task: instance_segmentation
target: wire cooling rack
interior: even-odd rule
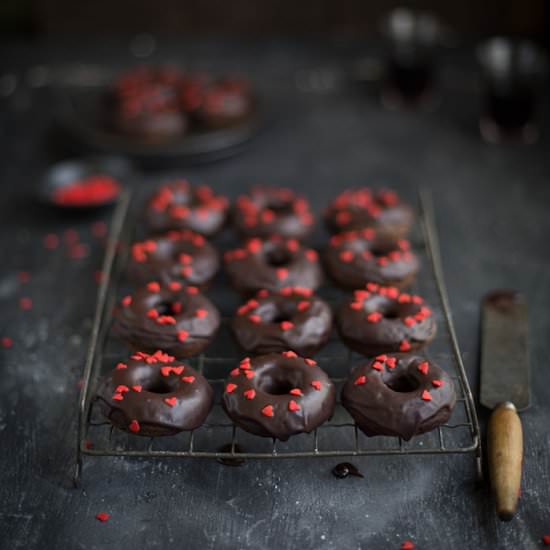
[[[144,438],[113,429],[100,412],[95,397],[96,385],[101,375],[111,370],[116,363],[130,355],[124,345],[110,337],[111,316],[116,300],[125,293],[125,271],[130,245],[137,231],[135,199],[127,192],[121,196],[113,216],[89,348],[85,366],[79,405],[76,463],[74,479],[76,485],[80,482],[83,455],[158,458],[205,458],[225,460],[235,464],[247,459],[265,459],[393,455],[417,455],[470,453],[475,457],[477,472],[481,478],[481,438],[474,403],[462,360],[453,324],[443,276],[431,197],[427,191],[418,192],[418,221],[411,237],[412,246],[422,262],[421,272],[412,291],[423,296],[433,309],[438,325],[438,335],[422,354],[446,369],[454,381],[457,393],[457,404],[449,421],[432,432],[415,437],[407,442],[397,437],[367,437],[357,427],[351,417],[338,401],[332,418],[311,433],[293,436],[286,442],[254,436],[234,426],[221,407],[221,397],[228,373],[244,355],[234,342],[230,332],[229,321],[240,300],[220,274],[207,293],[222,313],[222,323],[219,333],[203,354],[186,361],[205,376],[214,389],[214,406],[204,424],[198,429],[168,437]],[[345,347],[334,333],[328,343],[315,357],[318,363],[331,377],[339,393],[352,366],[365,359]],[[319,294],[333,306],[344,300],[345,294],[333,287],[320,288]]]

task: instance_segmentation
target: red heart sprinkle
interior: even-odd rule
[[[315,388],[318,391],[322,390],[321,389],[321,382],[317,380],[315,380],[311,382],[311,386]]]
[[[230,376],[238,376],[240,373],[239,367],[234,369],[230,371]]]
[[[444,385],[444,381],[443,380],[435,379],[433,380],[432,381],[432,385],[437,388],[441,387]]]
[[[176,367],[172,367],[172,371],[177,375],[179,376],[183,372],[185,367],[182,365],[180,365]]]
[[[116,393],[121,393],[128,392],[129,390],[128,386],[124,385],[118,385],[116,389],[115,390]]]
[[[301,408],[296,401],[292,400],[290,400],[288,406],[289,411],[294,412],[299,411]]]
[[[204,318],[208,316],[208,311],[205,309],[197,309],[195,313],[196,317],[200,318]]]
[[[132,302],[132,296],[129,295],[122,298],[121,303],[124,307],[128,307]]]
[[[273,405],[268,405],[263,408],[262,409],[261,411],[263,415],[269,417],[273,417],[274,415]]]
[[[302,301],[300,302],[299,302],[297,307],[298,311],[303,311],[307,310],[310,306],[310,302],[306,301]]]
[[[237,387],[237,385],[232,383],[228,383],[226,386],[225,391],[228,393],[232,393]]]
[[[305,253],[305,255],[308,261],[313,262],[317,261],[318,257],[318,253],[314,250],[312,249],[308,249]]]
[[[264,298],[268,296],[269,296],[269,291],[266,289],[262,289],[257,292],[257,297]]]
[[[368,291],[373,292],[374,292],[378,291],[379,287],[379,285],[375,283],[367,283],[366,287]]]
[[[416,304],[420,304],[423,303],[423,298],[417,295],[413,295],[411,298],[412,302]]]
[[[412,550],[415,548],[415,544],[412,541],[408,540],[401,543],[400,550]]]
[[[260,252],[262,248],[262,244],[261,240],[256,238],[257,239],[251,239],[246,245],[248,249],[251,253],[256,253]]]
[[[133,391],[138,392],[138,393],[142,391],[142,386],[140,385],[133,385],[132,388]]]
[[[192,276],[193,272],[193,271],[192,267],[188,266],[181,268],[180,272],[183,277],[188,278]]]
[[[181,283],[180,283],[176,281],[173,281],[168,284],[170,290],[174,291],[178,291],[181,290],[182,286]]]
[[[122,401],[124,398],[123,394],[119,393],[115,393],[112,397],[113,400]]]
[[[155,319],[159,317],[159,313],[158,312],[156,309],[149,309],[146,314],[148,318]]]
[[[255,372],[251,370],[246,370],[245,372],[245,376],[249,379],[253,378],[255,376]]]
[[[310,358],[304,358],[305,363],[309,366],[316,366],[317,364],[318,363],[314,360]]]
[[[384,370],[384,366],[383,363],[379,362],[380,361],[376,361],[372,364],[372,368],[379,371],[383,371]]]
[[[397,359],[394,357],[388,357],[385,362],[387,366],[388,367],[392,369],[395,368],[397,363]]]
[[[433,400],[432,399],[432,397],[428,390],[424,390],[422,393],[422,397],[421,395],[422,400],[429,401]]]
[[[284,268],[278,268],[276,271],[277,278],[280,280],[283,280],[287,278],[288,276],[288,269]]]
[[[282,352],[282,353],[283,356],[289,358],[295,358],[299,356],[293,351],[289,350],[287,351]]]
[[[405,318],[404,317],[403,321],[406,326],[413,326],[416,322],[415,318],[410,316]]]
[[[192,256],[188,254],[184,253],[181,253],[179,256],[179,263],[183,265],[188,265],[192,263]]]
[[[158,282],[152,281],[154,282],[149,282],[147,285],[147,290],[149,290],[151,292],[160,292],[160,286]]]
[[[362,375],[364,376],[360,376],[355,380],[354,385],[362,385],[366,383],[366,376]]]
[[[245,369],[249,369],[251,368],[250,363],[250,357],[244,357],[240,362],[240,368]]]
[[[169,376],[173,369],[173,367],[167,366],[165,366],[160,368],[162,376]]]
[[[345,250],[341,252],[340,252],[339,256],[340,260],[346,263],[348,263],[352,261],[354,256],[353,252],[350,250]]]
[[[294,326],[294,324],[292,322],[288,321],[282,321],[280,324],[281,329],[284,331],[292,329]]]
[[[247,318],[253,323],[256,324],[260,324],[261,322],[261,317],[258,315],[251,315]]]
[[[419,367],[417,367],[420,372],[425,375],[428,373],[429,369],[429,365],[427,361],[424,361],[417,366]]]
[[[399,290],[395,287],[389,287],[387,290],[387,296],[392,299],[397,299],[399,295]]]
[[[255,398],[256,393],[254,389],[250,389],[244,392],[243,391],[243,395],[248,399],[251,400]]]
[[[364,307],[363,306],[362,302],[359,302],[355,301],[350,303],[350,308],[356,310],[360,310]]]
[[[189,335],[189,333],[188,332],[184,330],[179,330],[177,336],[179,341],[183,342],[186,341]]]
[[[139,432],[141,428],[140,429],[140,425],[138,421],[134,419],[134,420],[131,421],[129,425],[129,430],[135,433]]]
[[[375,359],[380,361],[385,362],[388,358],[386,354],[376,355]]]
[[[96,514],[95,518],[99,521],[103,523],[108,521],[111,515],[105,512],[101,512],[97,514]]]
[[[195,380],[195,376],[185,376],[181,378],[181,380],[187,383],[193,383]]]
[[[128,368],[126,364],[121,362],[120,362],[116,365],[115,369],[118,370],[124,369]]]
[[[372,323],[376,323],[380,321],[382,317],[381,313],[377,312],[372,312],[367,315],[367,320]]]
[[[176,397],[173,397],[169,398],[164,398],[164,402],[171,407],[175,406],[177,402],[177,398]]]
[[[299,242],[295,239],[289,239],[286,244],[288,249],[292,252],[296,252],[300,247],[300,246]]]
[[[408,294],[404,293],[399,295],[398,300],[399,303],[410,303],[411,301],[411,296]]]
[[[399,347],[400,351],[407,351],[411,349],[411,346],[409,341],[407,340],[402,340]]]
[[[191,295],[195,295],[199,293],[199,289],[198,288],[193,286],[190,286],[186,288],[186,292]]]
[[[302,391],[298,388],[292,388],[289,393],[292,395],[298,396],[302,396],[303,395]]]

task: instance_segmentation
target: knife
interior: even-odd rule
[[[490,478],[495,498],[497,516],[504,521],[510,521],[516,512],[520,489],[523,451],[523,438],[522,427],[518,412],[527,409],[530,404],[530,382],[527,337],[527,303],[520,293],[510,290],[497,290],[488,294],[482,301],[481,340],[481,388],[480,403],[493,411],[488,424],[488,459]]]

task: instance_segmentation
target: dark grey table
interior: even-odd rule
[[[103,249],[89,233],[93,218],[65,218],[32,201],[33,187],[49,159],[46,129],[52,121],[47,89],[38,87],[1,99],[2,198],[0,206],[2,263],[0,283],[1,317],[0,336],[13,338],[13,347],[0,350],[2,372],[0,396],[2,548],[195,548],[199,549],[268,548],[397,548],[404,539],[413,539],[419,548],[540,548],[542,535],[550,532],[549,442],[550,375],[545,361],[550,353],[548,302],[550,295],[549,233],[550,173],[548,130],[537,146],[491,146],[481,143],[476,131],[477,96],[470,48],[446,53],[442,102],[437,112],[399,114],[383,111],[375,99],[340,81],[322,94],[296,88],[296,71],[332,67],[353,68],[353,61],[376,50],[370,46],[338,40],[315,44],[289,43],[161,42],[155,58],[179,60],[196,68],[243,71],[254,79],[276,119],[244,154],[224,161],[180,170],[189,179],[207,181],[232,197],[252,182],[263,181],[291,186],[308,193],[317,212],[344,186],[382,182],[406,193],[419,184],[430,187],[435,197],[445,271],[458,335],[473,388],[477,389],[479,298],[489,289],[502,286],[523,289],[530,303],[533,407],[522,415],[525,432],[525,462],[521,505],[517,516],[509,525],[497,522],[487,488],[475,485],[473,460],[468,456],[354,459],[366,478],[337,480],[329,473],[336,460],[250,462],[242,468],[226,468],[213,461],[86,459],[82,489],[71,488],[77,396],[96,292],[93,274],[100,264]],[[40,85],[41,71],[27,72],[28,67],[77,62],[104,63],[114,67],[131,61],[124,42],[82,40],[39,44],[3,44],[3,73],[11,71]],[[90,247],[90,255],[80,260],[67,259],[65,244],[51,252],[42,246],[46,233],[62,234],[73,227]],[[33,309],[22,312],[17,301],[24,296],[33,298]],[[31,282],[22,285],[16,278],[19,270],[31,271]],[[113,515],[102,525],[94,517],[103,510]]]

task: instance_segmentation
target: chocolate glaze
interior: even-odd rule
[[[301,355],[307,356],[315,354],[328,340],[332,323],[332,313],[330,307],[321,299],[312,295],[311,289],[289,288],[275,293],[264,290],[259,292],[256,298],[250,300],[238,309],[236,317],[232,321],[232,329],[239,344],[245,351],[257,354],[276,352],[286,350],[292,350]]]
[[[368,436],[382,435],[399,436],[408,441],[415,435],[427,432],[446,422],[449,418],[456,403],[456,394],[451,377],[443,370],[425,358],[409,355],[398,354],[389,356],[383,355],[364,363],[353,370],[342,390],[342,404],[352,416],[360,429]]]
[[[165,232],[172,229],[189,229],[206,236],[210,236],[218,232],[225,222],[228,206],[228,201],[224,196],[214,194],[210,187],[205,185],[193,186],[186,180],[175,180],[160,187],[150,198],[147,202],[145,212],[145,221],[148,227],[154,232]]]
[[[219,255],[213,246],[207,242],[203,236],[188,230],[172,230],[161,236],[134,243],[131,248],[131,255],[128,268],[130,279],[140,285],[152,280],[157,280],[165,284],[175,280],[203,288],[207,286],[218,270],[220,265]]]
[[[292,435],[305,432],[310,432],[332,416],[335,404],[335,387],[324,371],[311,359],[303,359],[291,351],[280,354],[269,354],[241,361],[240,366],[231,371],[223,396],[222,404],[229,417],[241,428],[256,435],[275,438],[285,441]]]
[[[178,357],[187,357],[197,354],[207,346],[219,327],[220,319],[218,311],[212,303],[194,287],[185,287],[176,281],[166,285],[159,285],[156,281],[136,290],[133,294],[122,299],[119,307],[115,310],[112,331],[133,348],[148,351],[152,351],[159,348]]]
[[[205,128],[212,129],[223,128],[241,123],[251,116],[255,108],[255,101],[250,89],[250,85],[245,79],[225,77],[208,82],[204,82],[200,88],[200,97],[191,112],[192,118]]]
[[[233,222],[238,232],[245,237],[255,237],[266,238],[274,235],[278,235],[287,238],[303,239],[309,234],[313,226],[314,220],[310,208],[309,203],[304,196],[295,193],[289,189],[269,186],[254,186],[247,195],[242,195],[236,200],[233,215]]]
[[[401,202],[397,194],[389,190],[374,190],[367,187],[348,189],[336,197],[327,210],[325,220],[331,232],[339,232],[369,227],[373,227],[381,235],[399,238],[406,236],[410,229],[414,220],[413,210],[407,205]]]
[[[419,296],[402,293],[395,287],[383,287],[369,282],[365,290],[355,290],[353,300],[342,305],[337,315],[337,325],[340,335],[347,346],[364,355],[372,355],[379,353],[398,351],[406,352],[421,348],[432,340],[436,332],[436,325],[431,309],[424,304],[424,300]]]
[[[282,239],[278,237],[272,237],[266,241],[256,238],[248,240],[242,248],[226,252],[224,256],[225,268],[233,286],[240,292],[246,295],[251,295],[262,289],[277,291],[282,288],[291,287],[298,287],[316,289],[322,283],[322,273],[317,252],[312,249],[305,248],[295,239]]]
[[[158,350],[155,354],[136,353],[127,361],[119,363],[101,382],[97,394],[104,412],[111,423],[119,429],[138,435],[150,437],[172,435],[184,430],[192,430],[199,427],[205,420],[212,406],[213,390],[204,377],[189,366],[176,361],[174,357]]]
[[[412,283],[419,267],[418,259],[410,250],[410,242],[404,239],[396,239],[389,237],[380,237],[372,227],[338,234],[331,237],[329,245],[324,254],[324,259],[327,271],[333,280],[341,287],[351,289],[361,288],[368,282],[373,282],[385,285],[391,285],[402,288]]]

